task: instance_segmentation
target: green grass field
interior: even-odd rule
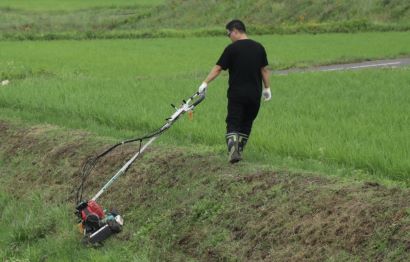
[[[75,73],[90,77],[123,77],[172,76],[176,74],[205,74],[214,63],[229,41],[226,37],[192,37],[184,39],[172,38],[134,40],[102,41],[86,41],[30,42],[0,41],[0,72],[3,78],[9,76],[30,74],[30,72],[45,71],[54,74]],[[282,69],[292,67],[299,67],[366,60],[382,58],[391,58],[410,55],[410,48],[408,44],[410,37],[408,33],[402,32],[387,32],[383,33],[367,33],[353,34],[287,35],[255,36],[254,39],[264,44],[268,53],[270,65],[273,69]]]
[[[99,133],[119,138],[142,134],[157,128],[172,111],[169,104],[191,95],[228,42],[226,38],[188,38],[184,39],[131,40],[32,42],[1,42],[0,67],[3,78],[11,78],[12,84],[0,89],[0,102],[3,115],[14,115],[35,122],[48,122],[72,127],[89,129]],[[407,183],[409,179],[407,175],[410,169],[409,156],[408,114],[410,110],[405,98],[409,92],[409,69],[393,70],[368,70],[357,72],[319,73],[272,77],[273,101],[263,105],[247,154],[247,159],[275,164],[279,159],[286,167],[291,162],[316,161],[321,165],[333,165],[362,170],[377,176]],[[271,65],[275,68],[284,68],[296,65],[303,66],[335,62],[399,56],[409,53],[408,35],[404,33],[369,33],[349,35],[332,34],[326,35],[263,36],[255,38],[267,46]],[[225,74],[211,85],[207,100],[199,109],[193,121],[181,121],[163,139],[165,143],[188,145],[193,143],[213,146],[223,152],[226,78]]]

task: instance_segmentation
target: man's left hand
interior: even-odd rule
[[[271,98],[271,92],[270,88],[264,88],[262,94],[264,98],[264,101],[269,101]]]

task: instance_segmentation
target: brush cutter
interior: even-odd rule
[[[123,219],[116,210],[106,211],[97,203],[97,199],[113,184],[116,179],[127,171],[131,165],[145,150],[149,145],[153,142],[163,133],[167,130],[178,120],[180,116],[187,112],[190,114],[195,107],[205,99],[205,91],[200,93],[196,93],[188,99],[183,101],[179,108],[171,104],[176,111],[166,120],[166,122],[162,127],[151,133],[142,137],[123,141],[112,146],[100,154],[89,159],[82,168],[81,178],[81,182],[77,190],[76,201],[77,204],[75,212],[79,219],[79,223],[80,229],[84,235],[83,243],[90,244],[100,244],[106,239],[112,235],[118,233],[122,230],[123,223]],[[89,201],[84,201],[82,196],[85,182],[99,160],[117,147],[132,142],[139,142],[139,149],[93,197]],[[149,140],[143,146],[142,142],[145,140]]]

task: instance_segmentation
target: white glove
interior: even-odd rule
[[[264,97],[264,101],[269,101],[271,98],[271,92],[270,88],[263,88],[262,96]]]
[[[4,80],[0,82],[1,85],[4,86],[9,84],[11,82],[8,80]]]
[[[207,87],[208,86],[206,82],[201,82],[203,83],[199,86],[198,91],[199,93],[203,93],[202,92],[206,91]]]

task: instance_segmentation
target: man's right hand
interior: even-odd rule
[[[208,86],[206,82],[204,82],[199,86],[198,91],[198,93],[202,93],[206,91],[207,90],[207,86]]]

